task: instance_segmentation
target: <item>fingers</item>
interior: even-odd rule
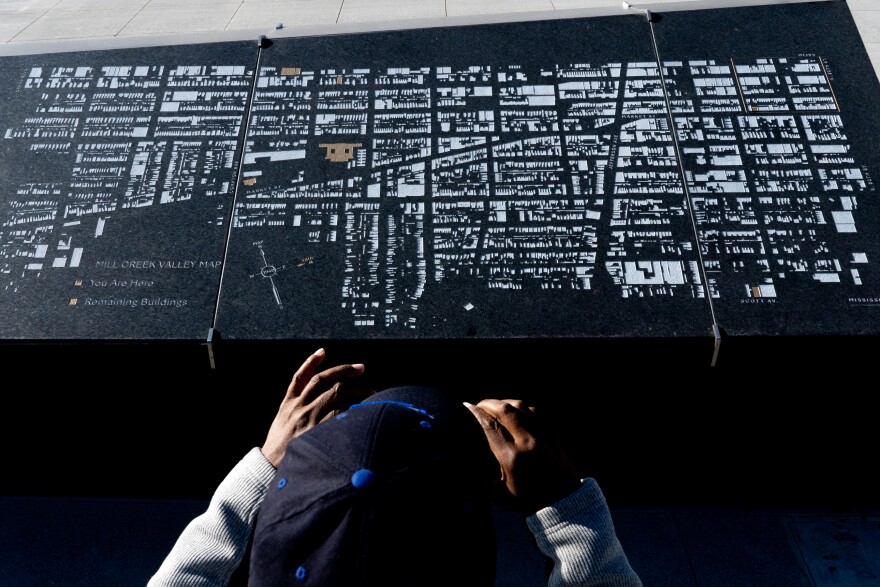
[[[534,425],[534,408],[528,406],[520,400],[512,399],[505,400],[487,399],[480,402],[476,407],[496,422],[490,425],[502,428],[505,432],[505,437],[518,445],[531,442]],[[486,431],[486,427],[482,420],[481,425]],[[477,416],[476,412],[471,410]]]
[[[364,364],[348,364],[336,366],[317,373],[317,369],[325,359],[326,353],[324,349],[320,348],[307,358],[293,376],[288,388],[285,400],[296,400],[299,406],[311,406],[315,421],[323,420],[331,411],[340,411],[346,409],[349,405],[370,395],[374,392],[363,387],[342,384],[361,375],[364,370]]]
[[[338,391],[344,381],[352,379],[359,376],[363,373],[365,368],[363,364],[345,364],[327,369],[312,376],[300,395],[302,402],[307,404],[315,401],[328,391],[333,391],[334,396],[338,395]]]
[[[347,410],[354,404],[364,401],[370,396],[376,393],[374,390],[354,382],[347,382],[338,382],[329,390],[320,396],[313,402],[312,406],[317,414],[320,422],[326,421]]]
[[[489,439],[490,445],[494,442],[504,442],[509,441],[509,436],[504,428],[493,415],[491,408],[485,405],[485,400],[477,405],[473,405],[466,402],[464,404],[471,412],[475,417]]]
[[[299,404],[308,408],[309,418],[313,425],[325,421],[334,415],[346,410],[354,403],[372,395],[374,391],[352,381],[363,374],[365,368],[363,364],[345,364],[330,368],[313,375],[298,397]]]
[[[496,402],[499,400],[484,400],[475,406],[465,402],[465,405],[477,419],[485,434],[491,451],[495,456],[501,466],[502,479],[505,475],[506,464],[516,449],[517,442],[509,427],[497,417],[500,407]]]
[[[483,402],[476,406],[464,401],[465,407],[472,413],[483,430],[486,437],[489,447],[499,464],[499,481],[503,481],[505,477],[505,472],[503,464],[512,441],[508,433],[493,416],[481,407]]]
[[[324,349],[320,348],[307,358],[295,373],[292,378],[287,391],[288,397],[296,397],[308,392],[316,385],[320,386],[322,382],[325,383],[328,379],[337,377],[344,368],[347,367],[363,370],[363,364],[343,365],[332,368],[320,373],[316,376],[315,372],[325,358],[326,354]],[[315,377],[320,377],[320,380],[313,380]]]
[[[299,396],[312,377],[315,371],[325,358],[325,350],[320,348],[306,359],[293,376],[287,390],[287,398]]]

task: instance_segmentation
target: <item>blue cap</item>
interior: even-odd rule
[[[460,584],[494,586],[495,569],[495,537],[491,511],[492,485],[498,466],[477,421],[454,395],[435,389],[415,387],[391,387],[348,409],[346,418],[331,418],[290,441],[276,473],[276,480],[289,480],[283,491],[269,491],[258,515],[250,559],[249,587],[276,587],[284,585],[357,586],[443,585]]]

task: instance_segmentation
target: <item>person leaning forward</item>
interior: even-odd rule
[[[537,410],[517,399],[485,399],[474,405],[460,401],[447,391],[421,387],[392,387],[376,393],[359,383],[363,364],[345,364],[318,371],[326,352],[321,348],[306,359],[294,375],[262,446],[251,449],[218,486],[206,511],[188,524],[147,586],[227,586],[251,541],[248,587],[312,585],[372,586],[495,585],[496,547],[491,505],[497,502],[522,514],[540,550],[552,563],[547,585],[642,586],[619,542],[604,495],[594,478],[581,478],[552,431],[545,429]]]

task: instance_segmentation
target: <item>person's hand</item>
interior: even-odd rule
[[[364,371],[364,364],[345,364],[330,368],[316,374],[316,370],[325,358],[325,349],[319,349],[307,358],[293,376],[284,398],[270,427],[266,441],[261,448],[261,452],[276,469],[285,451],[288,442],[318,424],[346,410],[353,404],[375,393],[355,381]]]
[[[500,465],[499,501],[524,515],[530,515],[542,508],[553,504],[574,491],[580,484],[581,480],[576,467],[563,448],[558,436],[542,422],[534,407],[526,406],[521,400],[509,399],[505,400],[487,399],[475,405],[465,403],[485,432],[490,448]]]

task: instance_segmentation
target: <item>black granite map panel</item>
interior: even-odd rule
[[[708,338],[715,324],[727,335],[878,334],[880,294],[876,149],[878,82],[845,2],[809,2],[757,7],[644,14],[632,11],[613,16],[270,39],[260,47],[255,41],[0,57],[0,340],[203,340],[211,329],[226,339],[248,341],[333,339]]]
[[[0,59],[3,81],[0,90],[0,332],[2,339],[204,339],[215,312],[246,111],[256,63],[256,48],[253,42],[230,43],[8,57]]]
[[[692,225],[687,215],[651,39],[643,16],[622,16],[275,40],[261,57],[216,329],[226,338],[308,338],[574,336],[708,336],[712,324],[698,266]]]
[[[732,335],[808,335],[877,334],[880,329],[880,207],[875,181],[880,177],[880,153],[875,145],[880,132],[879,83],[845,2],[815,2],[734,9],[671,12],[659,15],[653,27],[671,103],[681,161],[697,227],[715,316],[723,331]]]

